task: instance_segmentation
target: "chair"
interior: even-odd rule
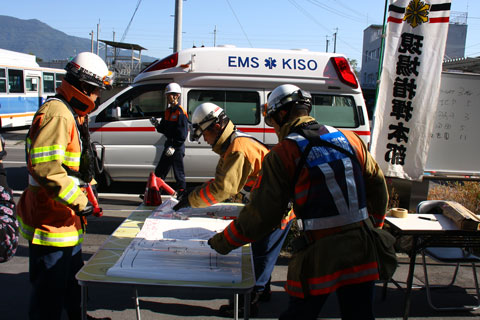
[[[475,264],[480,262],[480,257],[474,255],[463,248],[457,247],[427,247],[421,251],[425,282],[425,287],[427,295],[427,300],[429,304],[433,309],[438,311],[459,310],[477,310],[480,306],[480,293]],[[456,279],[461,263],[471,263],[476,291],[477,305],[475,306],[443,307],[433,304],[430,290],[434,288],[447,288],[452,286]],[[426,256],[427,256],[440,263],[445,263],[456,264],[453,276],[449,284],[445,285],[430,285],[428,278]],[[421,201],[417,207],[417,213],[442,213],[441,205],[445,202],[441,200]]]

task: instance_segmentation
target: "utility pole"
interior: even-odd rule
[[[217,31],[216,26],[215,24],[214,33],[214,47],[216,47],[216,33]]]
[[[328,35],[324,36],[326,37],[326,51],[324,52],[328,52],[328,48],[329,44]]]
[[[113,49],[113,56],[112,65],[115,65],[116,63],[116,51],[118,50]],[[113,42],[115,42],[115,31],[113,31]],[[106,55],[107,57],[107,54]]]
[[[99,36],[100,24],[100,20],[99,18],[99,23],[97,25],[97,36],[96,40],[97,38],[96,49],[96,54],[99,55]]]
[[[334,40],[334,51],[332,52],[336,53],[336,42],[338,30],[338,28],[335,28],[335,33],[333,34]]]
[[[182,35],[182,1],[184,0],[175,0],[175,18],[174,33],[173,52],[177,52],[181,49]]]
[[[93,54],[94,50],[94,43],[93,38],[94,40],[94,36],[93,29],[89,34],[91,37],[91,51]]]

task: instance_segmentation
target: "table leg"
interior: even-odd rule
[[[417,237],[414,236],[412,240],[413,240],[412,247],[410,255],[409,272],[408,272],[405,297],[404,306],[404,313],[403,320],[407,320],[408,319],[411,301],[411,294],[413,282],[414,271],[416,259],[417,249]]]
[[[236,292],[234,295],[234,320],[238,320],[238,316],[239,302],[239,296]]]
[[[251,296],[250,292],[244,294],[244,320],[248,320],[249,318],[250,308],[250,304]]]
[[[134,296],[135,302],[136,316],[137,320],[141,320],[140,307],[139,305],[138,292],[136,287],[134,287]]]
[[[83,320],[87,320],[87,289],[85,286],[81,285],[81,319]]]

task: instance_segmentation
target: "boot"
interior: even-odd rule
[[[270,288],[271,277],[265,286],[264,290],[262,291],[257,292],[257,296],[259,301],[263,302],[267,302],[271,300],[271,286]]]

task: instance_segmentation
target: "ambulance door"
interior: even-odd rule
[[[99,142],[105,150],[104,161],[106,169],[113,179],[117,181],[146,181],[150,172],[154,171],[162,153],[165,137],[156,131],[150,121],[150,117],[156,117],[159,121],[164,114],[166,103],[164,92],[166,83],[156,83],[158,84],[136,85],[127,90],[122,92],[102,105],[97,113],[93,114],[90,121],[90,126],[92,133],[92,142]]]

